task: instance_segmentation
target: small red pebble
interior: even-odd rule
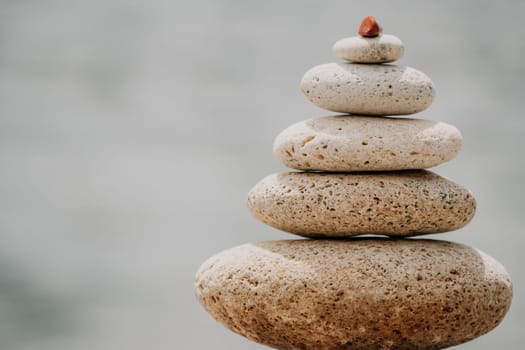
[[[382,31],[382,29],[377,22],[374,16],[366,16],[363,20],[359,28],[358,33],[359,34],[364,37],[375,37],[379,35]]]

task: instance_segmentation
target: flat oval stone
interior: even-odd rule
[[[281,230],[307,237],[345,237],[366,234],[377,234],[391,236],[409,236],[452,231],[465,226],[475,214],[476,202],[470,191],[434,173],[422,169],[413,171],[370,173],[312,173],[292,172],[269,175],[254,186],[248,195],[248,208],[255,217],[264,223]]]
[[[446,162],[457,155],[462,145],[462,134],[454,127],[445,123],[421,119],[415,119],[338,115],[311,119],[294,124],[280,133],[273,144],[274,153],[281,163],[288,167],[300,170],[314,170],[347,172],[352,171],[382,171],[430,168]]]
[[[354,114],[373,115],[406,115],[419,112],[430,106],[435,96],[435,91],[432,81],[423,73],[413,68],[394,65],[377,64],[330,63],[316,66],[305,73],[301,82],[301,90],[310,102],[319,107],[331,111]]]
[[[195,284],[196,297],[206,310],[217,320],[230,329],[254,341],[279,349],[441,349],[468,341],[487,333],[501,322],[511,303],[512,291],[510,277],[501,264],[481,251],[461,244],[430,240],[353,239],[349,240],[307,240],[273,241],[244,245],[227,250],[207,260],[197,272]]]
[[[386,34],[375,37],[368,37],[356,36],[343,39],[336,42],[333,47],[333,53],[339,58],[357,63],[383,63],[392,62],[400,59],[404,53],[404,46],[401,40],[393,35]]]

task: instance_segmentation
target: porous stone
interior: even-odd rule
[[[291,168],[302,170],[343,171],[381,171],[430,168],[445,162],[456,156],[462,145],[462,134],[454,127],[445,123],[420,119],[357,116],[339,115],[311,119],[294,124],[280,133],[274,143],[274,153],[281,163]]]
[[[470,191],[434,173],[423,170],[371,173],[311,173],[291,172],[270,175],[259,182],[248,194],[248,208],[255,217],[264,223],[281,230],[308,237],[344,237],[365,234],[375,234],[391,236],[409,236],[452,231],[461,228],[471,220],[475,212],[476,202]]]
[[[316,66],[305,73],[301,82],[301,89],[307,99],[317,106],[331,111],[354,114],[375,115],[406,115],[419,112],[430,106],[433,101],[435,94],[434,86],[430,78],[423,73],[413,68],[394,65],[378,64],[330,63]]]
[[[347,349],[360,350],[383,349],[441,349],[468,341],[488,332],[500,323],[511,304],[512,292],[510,277],[501,264],[481,251],[464,245],[442,241],[424,240],[355,239],[346,241],[317,240],[272,241],[239,246],[220,253],[206,261],[200,268],[196,276],[195,289],[197,299],[214,318],[230,329],[254,341],[279,349]]]
[[[386,34],[374,37],[368,37],[356,36],[343,39],[336,42],[333,47],[333,53],[339,58],[357,63],[381,63],[392,62],[400,59],[404,53],[404,46],[401,40],[393,35]]]

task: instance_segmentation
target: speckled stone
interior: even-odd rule
[[[471,220],[475,212],[476,202],[470,191],[434,173],[423,170],[414,171],[371,173],[311,173],[291,172],[270,175],[259,182],[248,194],[248,208],[255,217],[264,223],[281,230],[309,237],[344,237],[365,234],[377,234],[391,236],[408,236],[451,231],[461,228]]]
[[[376,115],[406,115],[419,112],[430,106],[435,96],[435,92],[432,81],[423,73],[413,68],[394,65],[377,64],[330,63],[317,66],[306,72],[301,81],[301,89],[308,100],[318,107],[332,111],[353,114]]]
[[[424,240],[355,239],[346,241],[320,240],[272,241],[255,244],[247,244],[224,251],[206,261],[200,268],[196,276],[195,289],[197,299],[214,318],[230,329],[254,341],[279,349],[345,349],[360,350],[383,349],[441,349],[468,341],[488,332],[500,323],[511,304],[512,292],[510,277],[501,264],[481,251],[464,245],[442,241]]]
[[[336,42],[333,47],[333,53],[339,58],[357,63],[381,63],[392,62],[398,60],[403,56],[404,50],[404,46],[401,40],[393,35],[385,34],[375,37],[368,37],[356,36],[343,39]]]
[[[454,127],[445,123],[420,119],[356,116],[340,115],[310,119],[294,124],[283,131],[274,142],[274,153],[281,163],[288,167],[300,170],[347,171],[381,171],[430,168],[445,162],[456,156],[462,145],[462,134]]]

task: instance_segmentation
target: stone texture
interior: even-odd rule
[[[343,39],[336,42],[333,47],[333,52],[336,57],[357,63],[380,63],[393,62],[400,59],[404,53],[404,46],[401,40],[393,35],[385,34],[380,36],[365,38],[366,37],[356,36]]]
[[[371,115],[406,115],[419,112],[430,106],[435,96],[435,92],[432,81],[423,73],[413,68],[394,65],[378,64],[328,63],[316,66],[305,73],[301,82],[301,89],[307,99],[318,107],[332,111],[345,113]]]
[[[470,191],[432,172],[422,170],[412,171],[376,173],[311,173],[291,172],[270,175],[259,182],[248,194],[248,208],[255,217],[264,223],[281,230],[309,237],[343,237],[364,234],[378,234],[392,236],[408,236],[451,231],[461,228],[471,220],[475,212],[476,202]]]
[[[462,145],[462,135],[455,127],[441,122],[419,119],[355,116],[341,115],[310,119],[295,124],[282,131],[274,143],[274,153],[281,163],[288,167],[300,170],[346,171],[381,171],[430,168],[445,162],[456,156]]]
[[[512,291],[510,277],[500,263],[484,253],[464,245],[442,241],[405,239],[401,240],[355,239],[345,241],[319,240],[272,241],[255,244],[247,244],[224,251],[206,261],[200,268],[196,276],[195,289],[198,300],[213,317],[232,330],[254,341],[279,349],[345,349],[360,350],[383,349],[441,349],[473,339],[491,330],[500,323],[511,303]]]

